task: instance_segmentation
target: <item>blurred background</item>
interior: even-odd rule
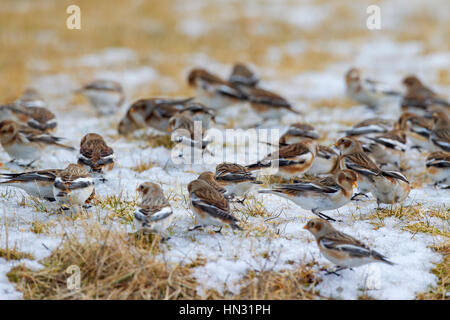
[[[203,66],[222,76],[227,76],[232,64],[237,61],[250,63],[261,77],[269,89],[274,89],[299,104],[306,103],[310,106],[345,106],[352,103],[343,98],[343,75],[350,66],[357,66],[370,76],[400,87],[402,77],[409,73],[417,73],[427,83],[433,84],[438,92],[445,92],[450,85],[450,41],[450,0],[386,0],[382,1],[282,0],[227,1],[179,0],[152,1],[142,0],[115,1],[107,0],[38,0],[2,0],[0,14],[0,102],[8,102],[18,97],[26,86],[36,86],[44,95],[61,96],[83,83],[99,77],[107,77],[121,81],[124,85],[129,100],[156,95],[179,95],[192,94],[185,81],[189,68]],[[74,4],[81,8],[81,30],[70,30],[66,27],[67,7]],[[374,4],[381,8],[381,30],[369,30],[366,25],[367,7]],[[58,100],[60,104],[77,105],[76,97]]]

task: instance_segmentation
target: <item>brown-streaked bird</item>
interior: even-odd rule
[[[432,121],[424,117],[418,115],[414,113],[406,112],[399,117],[397,125],[399,129],[405,132],[412,148],[424,149],[431,152],[434,148],[429,138],[431,133],[432,127]]]
[[[270,189],[259,190],[258,193],[269,193],[277,195],[292,201],[304,209],[313,211],[312,213],[324,219],[334,221],[336,220],[322,213],[321,211],[332,210],[339,208],[350,202],[353,195],[353,188],[356,187],[357,174],[350,170],[342,170],[337,175],[336,179],[331,176],[310,181],[299,181],[289,184],[282,184],[276,185]]]
[[[450,120],[449,116],[446,112],[442,111],[437,111],[433,113],[433,125],[432,130],[430,134],[430,141],[434,146],[436,150],[434,151],[442,150],[450,153]]]
[[[304,123],[296,122],[298,123],[291,124],[286,132],[280,137],[279,141],[279,145],[282,146],[288,145],[296,143],[301,142],[306,139],[311,139],[315,140],[319,138],[319,135],[316,129],[311,125]]]
[[[233,67],[232,71],[228,79],[231,83],[238,85],[253,86],[253,87],[257,85],[259,81],[259,79],[253,71],[246,65],[242,63],[236,63]]]
[[[176,143],[178,143],[188,147],[200,150],[203,152],[207,152],[211,153],[207,148],[208,144],[212,141],[205,139],[205,128],[202,127],[201,123],[195,123],[189,116],[178,113],[169,119],[168,131],[172,134],[171,139]]]
[[[337,269],[332,273],[335,273],[343,269],[357,267],[374,262],[382,262],[391,265],[395,265],[386,258],[386,257],[364,244],[360,241],[350,236],[335,229],[329,222],[322,219],[315,218],[310,220],[304,227],[304,228],[312,233],[323,256],[337,266]]]
[[[56,176],[63,170],[57,169],[49,169],[45,170],[31,171],[19,173],[2,173],[0,174],[5,180],[0,182],[0,186],[1,185],[20,188],[25,191],[31,196],[50,201],[55,201],[53,190],[53,186]]]
[[[380,82],[369,79],[361,79],[361,71],[357,68],[352,68],[347,71],[345,76],[346,86],[346,93],[348,97],[352,100],[365,105],[368,107],[373,109],[379,106],[382,98],[388,96],[400,96],[399,92],[394,91],[383,88]]]
[[[263,89],[259,87],[248,87],[240,86],[240,89],[248,96],[248,100],[252,109],[258,116],[262,118],[264,122],[271,120],[280,120],[283,116],[288,115],[301,115],[301,113],[293,108],[292,104],[282,97],[276,93]]]
[[[374,161],[363,151],[361,143],[357,139],[350,137],[343,137],[338,140],[335,145],[340,150],[339,163],[339,167],[341,170],[348,169],[355,171],[358,175],[358,189],[360,193],[365,194],[372,191],[373,183],[373,177],[381,175],[382,171]]]
[[[318,145],[318,151],[312,165],[306,172],[306,174],[315,176],[320,175],[327,174],[332,172],[333,168],[335,168],[339,157],[338,153],[332,148],[322,145]]]
[[[435,186],[440,186],[443,188],[450,188],[450,153],[443,151],[437,151],[429,154],[426,160],[426,170],[427,174],[433,181]]]
[[[373,195],[376,199],[378,207],[382,204],[389,204],[402,203],[406,199],[409,194],[410,190],[410,184],[406,176],[396,171],[391,171],[383,170],[381,176],[377,176],[373,178],[374,181],[372,190],[371,191]]]
[[[142,231],[144,233],[155,233],[161,235],[164,240],[168,239],[168,230],[173,220],[173,212],[169,202],[165,196],[163,191],[159,185],[151,182],[145,182],[138,186],[137,190],[141,199],[140,203],[134,212],[134,217],[135,225],[138,231]]]
[[[82,139],[80,145],[80,152],[78,158],[78,164],[86,166],[86,169],[95,173],[103,173],[110,170],[114,167],[114,153],[113,149],[108,146],[104,140],[103,137],[98,134],[94,133],[87,133]]]
[[[75,92],[80,93],[87,97],[91,104],[99,115],[110,115],[115,113],[119,110],[125,99],[125,95],[122,86],[119,82],[111,80],[105,80],[101,79],[99,80],[95,80],[85,85]]]
[[[210,171],[205,171],[207,172],[203,172],[197,177],[199,178],[196,179],[205,181],[217,191],[222,194],[228,199],[230,196],[226,188],[225,188],[215,179],[215,175],[214,173]]]
[[[83,166],[76,164],[70,164],[56,176],[53,186],[53,193],[56,200],[63,208],[76,207],[84,205],[89,201],[95,191],[94,190],[94,182],[90,174],[85,170]]]
[[[191,208],[196,217],[198,224],[190,230],[207,225],[217,225],[221,227],[224,225],[228,225],[234,229],[243,230],[238,224],[240,222],[230,213],[229,204],[226,198],[209,184],[202,180],[196,180],[192,181],[188,184],[188,188]]]
[[[253,173],[249,171],[246,167],[238,164],[232,163],[221,163],[216,166],[215,179],[221,186],[227,190],[228,194],[234,197],[239,196],[241,197],[246,195],[254,186],[258,184],[262,184],[262,182],[257,180]]]
[[[193,101],[187,103],[186,107],[180,111],[180,115],[181,114],[190,118],[194,121],[201,121],[202,127],[206,130],[210,129],[215,123],[215,109],[209,108],[202,104],[198,102]]]
[[[9,104],[0,107],[0,120],[12,120],[29,127],[43,132],[48,133],[55,131],[57,124],[55,115],[48,109],[45,101],[35,89],[30,88],[26,89],[22,97]]]
[[[290,179],[299,176],[308,170],[312,165],[318,150],[318,146],[316,142],[310,139],[307,139],[301,142],[279,148],[277,152],[272,152],[263,159],[254,164],[248,165],[247,169],[252,170],[259,170],[269,168],[276,169],[275,175],[280,176],[286,179]]]
[[[247,95],[239,89],[237,85],[224,80],[217,76],[201,68],[197,68],[192,70],[191,70],[188,76],[188,84],[196,89],[196,98],[207,106],[211,108],[219,110],[243,101],[247,100]]]
[[[428,107],[435,105],[439,105],[449,107],[450,105],[446,100],[439,96],[429,88],[424,85],[415,75],[410,75],[404,78],[403,83],[407,90],[403,98],[401,103],[401,107],[403,111],[410,111],[424,116],[427,112]]]
[[[385,133],[392,129],[393,129],[393,121],[385,119],[379,118],[369,118],[358,123],[354,125],[351,129],[343,131],[346,136],[351,136],[359,138],[365,136],[371,136],[376,134]]]
[[[395,129],[379,135],[377,135],[374,137],[368,137],[366,138],[372,141],[368,144],[365,145],[369,155],[373,157],[378,164],[382,166],[391,164],[392,165],[399,169],[401,168],[401,163],[405,156],[405,152],[407,149],[407,141],[406,134],[403,130],[399,129]]]
[[[0,142],[5,150],[13,160],[30,160],[34,161],[40,159],[43,151],[48,147],[55,147],[70,150],[75,150],[73,147],[62,144],[59,142],[62,138],[57,137],[29,128],[22,127],[17,123],[11,120],[5,120],[0,122]]]
[[[129,135],[134,131],[143,128],[148,128],[150,127],[163,132],[167,134],[169,125],[169,119],[176,114],[184,109],[193,98],[172,99],[170,98],[153,98],[149,99],[141,99],[135,102],[131,105],[123,119],[119,122],[118,131],[120,135]]]

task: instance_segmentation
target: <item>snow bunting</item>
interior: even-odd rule
[[[188,84],[196,89],[196,99],[203,103],[209,107],[219,110],[240,102],[247,99],[247,96],[234,84],[224,80],[217,76],[210,73],[203,69],[198,68],[190,71],[188,78]]]
[[[232,163],[221,163],[216,166],[215,179],[220,185],[224,187],[231,196],[244,196],[257,184],[262,184],[262,182],[258,181],[254,175],[245,167],[241,165]]]
[[[290,125],[287,131],[280,137],[279,141],[279,145],[282,146],[288,145],[300,142],[302,142],[305,138],[310,139],[318,139],[319,135],[313,126],[305,123],[295,123]]]
[[[176,99],[162,98],[153,98],[149,99],[142,99],[133,103],[128,110],[125,116],[120,122],[118,128],[119,135],[127,135],[138,129],[150,127],[166,133],[168,133],[169,119],[174,115],[185,108],[187,103],[193,100],[193,98]]]
[[[392,164],[397,168],[401,168],[401,162],[405,156],[405,152],[407,148],[407,144],[406,133],[402,130],[396,129],[374,137],[375,138],[366,137],[373,142],[366,145],[370,155],[374,158],[376,162],[382,166]]]
[[[312,233],[323,256],[336,265],[338,268],[335,272],[348,268],[358,267],[373,262],[382,262],[390,265],[394,265],[386,257],[354,238],[337,230],[327,221],[315,218],[309,221],[304,227],[304,228]]]
[[[120,83],[110,80],[96,80],[85,85],[81,88],[75,91],[78,93],[80,93],[87,97],[92,105],[100,115],[108,115],[113,114],[118,111],[125,99],[124,91]]]
[[[264,122],[271,120],[280,120],[284,116],[288,114],[293,115],[300,115],[301,113],[293,108],[291,104],[287,100],[275,93],[258,87],[238,86],[248,96],[248,100],[252,109],[258,116],[262,118]]]
[[[78,164],[85,165],[87,170],[97,173],[104,173],[104,170],[112,170],[114,163],[114,154],[113,149],[108,146],[107,145],[102,136],[94,133],[87,133],[82,139],[80,145],[80,152],[78,158]]]
[[[361,144],[357,139],[349,137],[343,137],[338,140],[335,145],[340,150],[339,165],[339,169],[349,169],[355,171],[358,175],[358,189],[361,193],[365,194],[371,191],[373,183],[373,176],[377,176],[381,174],[382,170],[378,166],[363,150]]]
[[[167,239],[167,228],[171,225],[173,218],[173,212],[170,204],[159,185],[151,182],[144,182],[137,188],[141,201],[138,207],[134,212],[134,219],[137,230],[144,232],[156,233]]]
[[[47,107],[46,103],[42,97],[36,89],[32,88],[27,88],[24,92],[21,98],[20,98],[15,101],[15,105],[16,105],[27,108],[34,107]]]
[[[436,149],[445,151],[450,152],[450,121],[449,116],[446,112],[442,111],[438,111],[433,113],[433,125],[432,130],[430,136],[430,140],[433,144]]]
[[[27,125],[32,128],[47,133],[54,132],[57,126],[57,121],[55,115],[50,111],[46,108],[40,107],[27,107],[26,112],[29,118],[27,122]]]
[[[428,119],[424,117],[418,115],[414,113],[406,112],[400,116],[397,124],[398,128],[406,133],[408,141],[410,142],[411,147],[415,148],[424,149],[430,151],[434,149],[433,145],[430,141],[430,136],[432,128],[432,122]]]
[[[215,121],[215,112],[213,109],[209,108],[202,104],[197,102],[189,102],[185,108],[180,111],[180,114],[184,115],[190,118],[194,121],[201,121],[202,127],[206,130],[210,129],[214,125]]]
[[[357,175],[350,170],[342,170],[337,175],[336,179],[331,176],[310,181],[297,181],[291,184],[282,184],[276,185],[270,189],[259,190],[258,193],[271,193],[283,197],[292,201],[304,209],[309,210],[316,215],[324,219],[335,221],[336,220],[322,213],[322,211],[338,209],[346,204],[351,200],[353,193],[353,187],[356,187]]]
[[[373,187],[371,191],[373,195],[376,199],[378,206],[382,203],[385,204],[389,204],[402,203],[406,198],[409,194],[410,190],[410,186],[409,182],[406,177],[402,174],[398,172],[394,171],[390,171],[382,170],[381,175],[373,177]]]
[[[400,96],[400,93],[395,91],[387,90],[381,87],[381,83],[373,80],[367,79],[361,79],[361,73],[359,69],[355,68],[351,68],[345,75],[346,87],[346,93],[349,98],[368,107],[373,109],[378,107],[380,103],[382,98],[386,96]]]
[[[242,63],[236,63],[233,67],[233,68],[228,80],[232,83],[238,85],[252,86],[256,86],[258,84],[259,80],[259,79],[253,71],[248,68],[248,66]]]
[[[45,107],[24,107],[20,105],[16,104],[11,104],[9,105],[5,105],[0,107],[0,119],[5,120],[12,120],[19,123],[29,127],[40,131],[45,133],[49,133],[55,131],[57,124],[56,118],[54,114]]]
[[[178,113],[169,119],[168,131],[172,133],[172,140],[176,143],[180,143],[185,146],[189,147],[208,152],[207,147],[211,141],[204,139],[205,131],[200,122],[198,123],[191,118],[185,115]]]
[[[222,194],[228,199],[229,198],[229,194],[228,190],[221,185],[215,178],[215,174],[214,173],[210,171],[207,171],[200,174],[197,179],[200,180],[202,180],[206,182],[211,186],[217,191]]]
[[[55,115],[49,110],[48,110],[45,102],[36,90],[32,89],[27,89],[21,98],[17,99],[14,103],[6,105],[0,107],[0,120],[12,120],[40,131],[48,133],[52,132],[56,129],[57,123]]]
[[[427,174],[433,181],[435,185],[440,185],[446,188],[450,188],[450,152],[438,151],[432,153],[427,157],[426,162],[426,170]]]
[[[190,230],[192,230],[205,225],[220,225],[218,226],[228,225],[234,229],[242,230],[238,223],[240,222],[230,213],[229,204],[226,198],[205,181],[196,179],[188,184],[188,188],[190,200],[190,206],[197,219],[199,224]]]
[[[423,115],[426,111],[429,106],[434,105],[450,106],[450,104],[442,98],[437,96],[437,94],[427,87],[414,75],[411,75],[404,78],[403,83],[406,87],[407,91],[403,97],[401,105],[403,111],[411,111]]]
[[[339,155],[335,150],[329,147],[322,145],[318,145],[318,151],[313,162],[311,167],[306,171],[306,174],[315,176],[330,173],[336,166]]]
[[[13,160],[21,159],[24,160],[30,160],[34,161],[40,159],[42,153],[46,147],[57,147],[71,150],[75,150],[74,148],[60,143],[59,142],[62,138],[43,133],[37,130],[21,127],[16,122],[9,120],[0,121],[0,142],[5,150]]]
[[[84,205],[94,192],[94,182],[92,178],[84,168],[83,166],[76,164],[70,164],[56,176],[53,186],[53,193],[54,197],[59,204],[67,207]]]
[[[53,190],[53,186],[56,176],[63,170],[55,169],[50,169],[46,170],[32,171],[20,173],[4,173],[0,174],[5,181],[0,182],[1,185],[15,187],[20,188],[25,191],[31,196],[36,197],[50,201],[55,201]]]
[[[347,137],[348,136],[360,137],[363,136],[370,136],[375,134],[384,133],[392,129],[393,127],[393,121],[380,118],[371,118],[362,121],[354,125],[350,130],[343,131]]]
[[[299,175],[307,171],[312,166],[318,150],[318,146],[315,141],[306,138],[304,141],[279,148],[277,152],[272,152],[263,159],[254,164],[246,166],[250,171],[268,168],[277,169],[275,175],[280,176],[286,179],[290,179]]]

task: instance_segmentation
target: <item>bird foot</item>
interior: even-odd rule
[[[165,243],[169,240],[170,240],[171,237],[161,237],[161,241],[159,242],[164,243]]]
[[[329,275],[333,274],[337,276],[341,276],[342,275],[338,274],[338,272],[343,270],[346,268],[340,267],[338,266],[335,270],[331,271],[329,270],[325,270],[325,275]]]

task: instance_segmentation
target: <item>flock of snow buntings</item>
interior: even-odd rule
[[[259,189],[257,192],[274,194],[288,199],[318,216],[303,227],[313,234],[323,255],[340,268],[350,268],[377,261],[392,264],[385,257],[354,238],[336,230],[329,221],[337,221],[321,212],[338,209],[352,200],[360,200],[370,193],[376,198],[378,205],[401,203],[410,193],[410,184],[403,172],[402,163],[411,147],[426,152],[426,171],[436,186],[449,189],[450,180],[450,128],[449,103],[428,88],[415,76],[408,76],[403,81],[407,93],[384,90],[379,82],[362,78],[359,69],[351,68],[345,76],[348,97],[375,110],[386,96],[400,96],[402,113],[397,122],[372,117],[355,125],[331,148],[318,143],[319,133],[310,125],[303,123],[292,124],[280,138],[278,152],[271,153],[256,163],[245,166],[233,163],[220,163],[213,172],[204,172],[187,186],[191,208],[198,222],[190,231],[208,225],[222,226],[227,225],[240,231],[239,221],[232,213],[230,206],[242,201],[247,193],[260,183],[254,172],[278,164],[277,175],[287,182],[275,185],[270,189]],[[227,81],[203,69],[194,69],[189,73],[188,84],[196,89],[196,98],[177,99],[157,98],[139,100],[132,104],[118,126],[119,135],[127,135],[138,129],[151,127],[167,134],[182,128],[184,133],[174,140],[207,151],[208,141],[194,137],[194,121],[201,121],[203,132],[216,124],[216,113],[236,103],[246,102],[264,121],[279,120],[286,114],[300,115],[284,97],[259,87],[259,79],[246,65],[237,63]],[[64,169],[52,169],[14,173],[3,173],[1,185],[21,188],[32,196],[59,203],[64,210],[90,206],[89,202],[94,198],[96,180],[105,182],[101,175],[114,167],[114,153],[100,134],[89,133],[81,140],[78,164],[70,164]],[[46,104],[37,91],[28,88],[21,98],[0,108],[0,142],[13,161],[20,160],[30,161],[27,166],[40,159],[45,149],[49,147],[75,149],[62,143],[62,139],[51,134],[57,127],[55,115],[46,108]],[[141,201],[134,213],[135,225],[140,232],[158,233],[166,241],[173,216],[171,206],[159,185],[146,181],[137,188]],[[99,79],[75,91],[86,96],[100,116],[115,113],[124,101],[124,91],[118,82]],[[356,186],[359,193],[353,192]]]

